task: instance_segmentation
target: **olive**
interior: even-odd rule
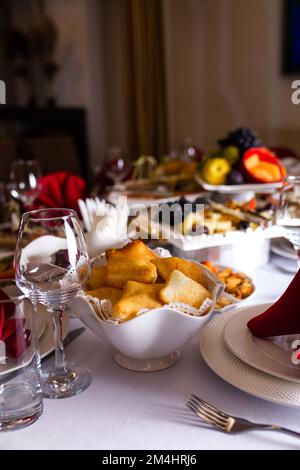
[[[238,229],[241,230],[245,230],[249,228],[250,224],[248,221],[240,221],[238,225]]]

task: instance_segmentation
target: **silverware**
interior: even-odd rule
[[[244,208],[233,209],[225,206],[221,203],[215,202],[210,198],[209,201],[211,208],[224,214],[232,216],[237,218],[237,219],[264,225],[267,226],[271,225],[271,221],[262,215],[255,211],[250,211]]]
[[[76,329],[75,329],[68,333],[64,340],[64,348],[66,347],[82,334],[86,329],[87,328],[81,327]],[[2,384],[7,382],[11,380],[17,376],[22,372],[22,368],[7,374],[4,378],[0,378],[0,383]],[[45,356],[41,359],[41,363],[42,363],[46,361],[50,358],[55,355],[55,349],[52,349],[54,350],[50,352]]]
[[[231,416],[219,410],[212,405],[193,394],[189,394],[185,399],[184,402],[202,421],[211,425],[221,431],[229,433],[237,433],[253,429],[261,429],[279,431],[287,433],[300,438],[300,433],[277,425],[268,424],[254,423],[246,419],[233,416]]]

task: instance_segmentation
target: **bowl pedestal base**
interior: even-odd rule
[[[172,366],[179,360],[180,356],[180,352],[176,351],[170,354],[160,358],[150,359],[138,359],[129,357],[124,355],[117,350],[113,350],[113,357],[117,364],[126,369],[134,371],[143,372],[153,372],[163,370]]]

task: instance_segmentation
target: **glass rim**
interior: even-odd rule
[[[23,214],[22,216],[22,220],[28,220],[36,222],[45,221],[52,221],[70,218],[71,217],[78,217],[76,211],[72,209],[66,208],[45,208],[43,209],[37,209],[32,211],[28,211]],[[40,213],[41,215],[43,212],[47,213],[56,212],[65,212],[65,214],[60,215],[43,217],[43,216],[39,217],[35,217]]]
[[[31,159],[33,158],[27,159],[22,158],[18,158],[16,159],[12,162],[12,166],[23,163],[26,164],[32,164],[34,163],[39,165],[39,163],[37,159]]]
[[[299,176],[291,175],[289,177],[288,175],[285,179],[286,182],[291,183],[295,183],[293,182],[300,183],[300,174]]]
[[[22,302],[20,301],[26,300],[24,299],[30,300],[29,296],[20,290],[20,294],[18,294],[11,296],[7,299],[0,299],[0,305],[2,304],[6,304],[14,302],[15,303]],[[7,287],[11,285],[19,289],[18,285],[14,279],[1,279],[0,282],[0,290],[3,290],[3,287]]]

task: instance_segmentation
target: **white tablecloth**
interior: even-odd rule
[[[231,386],[216,376],[205,364],[199,353],[199,338],[196,338],[183,348],[181,360],[170,369],[154,373],[137,373],[124,370],[114,363],[111,354],[110,348],[91,332],[87,330],[78,339],[67,348],[67,356],[89,367],[93,376],[93,381],[88,390],[78,396],[61,400],[44,400],[44,414],[34,425],[19,431],[0,434],[0,449],[199,449],[295,449],[300,447],[300,441],[291,436],[269,431],[255,431],[233,436],[224,434],[202,425],[197,419],[183,404],[183,400],[188,392],[193,392],[208,400],[229,413],[266,423],[276,423],[300,431],[300,411],[286,407],[276,405],[253,397]],[[271,301],[281,294],[293,277],[268,265],[254,273],[254,278],[257,288],[256,297],[250,301]],[[79,326],[79,320],[71,320],[71,329]]]

